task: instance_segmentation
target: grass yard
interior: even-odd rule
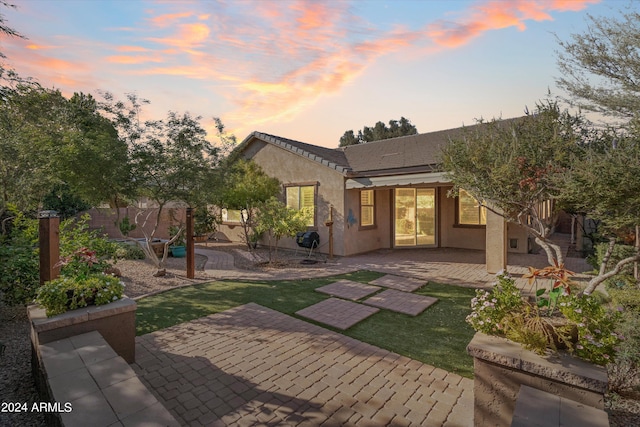
[[[414,317],[382,309],[376,314],[345,331],[335,331],[374,345],[469,378],[473,377],[473,360],[466,352],[466,347],[475,332],[464,320],[470,312],[470,299],[476,294],[473,289],[430,282],[415,293],[439,298],[438,302],[418,316]],[[328,298],[325,294],[314,292],[315,288],[343,279],[366,283],[384,275],[369,271],[359,271],[353,273],[313,279],[270,281],[220,281],[178,289],[138,300],[137,319],[137,334],[141,335],[251,302],[258,304],[295,317],[295,312]],[[328,329],[333,328],[319,324]]]

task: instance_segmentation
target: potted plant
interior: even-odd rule
[[[214,233],[217,229],[217,221],[216,216],[209,211],[206,207],[196,208],[194,215],[194,240],[197,242],[206,242],[210,234]]]
[[[181,258],[186,256],[186,240],[184,230],[182,227],[172,226],[169,229],[171,239],[175,239],[171,247],[170,246],[172,256],[174,257]]]

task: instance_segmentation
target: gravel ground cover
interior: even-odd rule
[[[0,340],[6,347],[0,358],[0,402],[27,403],[29,407],[39,400],[31,374],[31,356],[28,321],[25,307],[7,307],[0,304]],[[120,271],[126,286],[124,294],[133,298],[173,288],[212,280],[203,269],[207,259],[201,255],[196,255],[196,266],[195,279],[186,279],[185,258],[168,258],[167,263],[167,275],[163,277],[152,277],[155,270],[150,263],[143,261],[120,261],[115,265]],[[209,249],[224,251],[233,255],[236,268],[251,270],[263,270],[314,267],[300,264],[300,255],[293,252],[283,251],[279,252],[279,262],[276,266],[264,264],[268,257],[267,249],[259,249],[254,256],[248,256],[241,245],[209,245]],[[640,392],[635,391],[622,395],[609,395],[605,401],[611,427],[640,426]],[[0,426],[40,427],[46,425],[42,414],[29,412],[0,412]]]

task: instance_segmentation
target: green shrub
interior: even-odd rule
[[[122,298],[123,294],[124,286],[120,279],[113,276],[102,274],[96,274],[86,277],[61,277],[46,283],[38,289],[37,293],[36,302],[43,306],[46,310],[47,316],[51,316],[89,305],[104,305]]]
[[[145,259],[145,254],[143,250],[139,246],[132,244],[122,243],[118,243],[118,246],[116,250],[114,255],[116,259],[134,260],[138,260]]]
[[[620,260],[633,256],[635,253],[635,247],[628,245],[616,244],[607,265],[607,271],[611,270]],[[599,270],[601,264],[609,245],[607,242],[603,242],[597,244],[594,250],[594,254],[587,257],[587,261],[595,270]],[[633,274],[633,265],[629,264],[623,268],[621,274],[625,274],[629,275]]]
[[[622,307],[626,311],[634,312],[640,314],[640,289],[636,284],[636,280],[631,276],[617,276],[615,281],[607,287],[610,296],[614,305]]]
[[[90,219],[90,215],[86,214],[79,219],[72,218],[65,220],[60,223],[60,252],[61,256],[68,256],[83,248],[87,248],[92,251],[95,251],[98,258],[113,258],[118,246],[116,242],[110,241],[106,235],[100,233],[96,230],[90,230],[88,223]]]
[[[38,224],[37,220],[29,218],[20,212],[10,212],[14,217],[10,225],[10,234],[0,237],[0,297],[6,305],[18,305],[32,301],[35,296],[35,291],[39,285],[39,260],[37,244],[38,240]]]
[[[613,363],[608,365],[608,378],[610,391],[618,392],[637,387],[640,383],[640,313],[630,311],[623,314],[623,321],[616,332],[624,339],[618,345],[616,357]]]
[[[24,304],[34,299],[36,290],[39,285],[39,261],[37,249],[29,242],[24,239],[18,238],[14,238],[0,244],[0,291],[0,295],[4,303],[8,305],[15,305]]]

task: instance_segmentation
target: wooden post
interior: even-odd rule
[[[194,219],[193,208],[189,207],[186,211],[186,237],[187,235],[186,244],[186,270],[187,278],[191,279],[195,279],[195,262],[194,239]]]
[[[640,253],[640,226],[636,224],[635,231],[635,241],[636,253]],[[636,280],[636,282],[638,282],[640,278],[639,265],[638,261],[634,262],[634,277]]]
[[[58,277],[60,272],[59,259],[59,218],[56,211],[50,210],[45,211],[40,211],[38,215],[39,221],[39,249],[40,247],[39,262],[40,286],[46,282],[54,279]]]

